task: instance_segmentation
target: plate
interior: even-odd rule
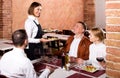
[[[53,38],[47,38],[47,39],[52,41],[57,40],[59,39],[55,37],[51,37]]]
[[[83,66],[82,69],[88,72],[94,73],[95,72],[98,70],[97,68],[91,65],[86,65],[88,66]]]

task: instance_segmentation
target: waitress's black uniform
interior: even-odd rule
[[[33,60],[40,57],[42,55],[44,55],[43,44],[42,42],[38,43],[29,43],[29,48],[28,52],[29,50],[28,58],[30,58],[30,60]],[[37,38],[42,38],[43,32],[40,24],[38,24],[34,21],[33,21],[36,25],[38,27],[38,31],[36,36],[34,37]]]

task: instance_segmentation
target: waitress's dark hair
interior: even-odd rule
[[[37,2],[33,2],[30,6],[28,10],[28,14],[30,15],[34,15],[34,8],[38,7],[39,6],[43,6],[41,4]]]

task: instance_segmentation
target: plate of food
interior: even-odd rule
[[[95,72],[99,69],[91,65],[86,65],[88,66],[83,66],[82,69],[88,72],[94,73]]]
[[[50,37],[52,38],[47,38],[47,39],[52,41],[57,40],[59,39],[56,37]]]

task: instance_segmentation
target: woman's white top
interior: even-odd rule
[[[34,21],[38,24],[39,24],[38,19],[32,15],[29,15],[26,21],[25,22],[25,27],[24,25],[27,35],[28,35],[28,39],[29,43],[39,43],[40,41],[40,39],[36,39],[35,36],[37,35],[38,29],[37,25],[32,21]]]
[[[91,62],[93,66],[97,67],[99,67],[97,68],[102,67],[96,59],[98,57],[103,57],[105,61],[106,53],[106,48],[105,44],[101,43],[97,44],[94,43],[90,45],[89,52],[90,50],[89,58],[89,62]]]

